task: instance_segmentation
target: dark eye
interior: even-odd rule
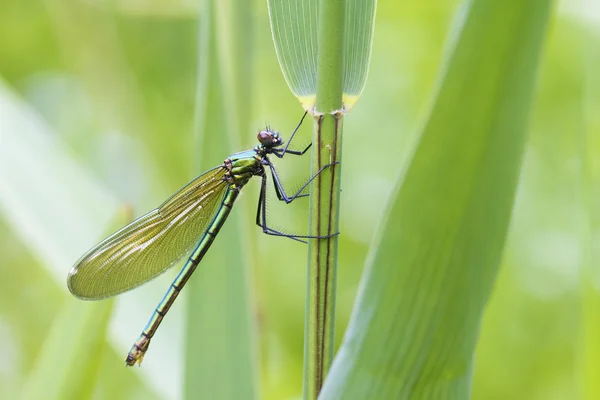
[[[273,144],[274,140],[273,134],[269,131],[263,130],[264,131],[260,131],[257,135],[257,138],[260,143],[267,146]]]

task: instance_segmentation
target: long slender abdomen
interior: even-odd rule
[[[239,189],[229,187],[219,208],[212,221],[204,233],[195,249],[155,310],[143,331],[130,350],[126,359],[127,366],[132,366],[141,362],[152,338],[171,306],[210,247],[228,216],[239,194]]]

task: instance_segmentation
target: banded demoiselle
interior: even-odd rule
[[[268,127],[257,134],[259,143],[254,149],[236,153],[225,159],[224,163],[203,173],[178,191],[156,209],[140,217],[107,238],[83,255],[75,264],[69,273],[67,281],[68,287],[73,295],[83,300],[99,300],[131,290],[156,277],[174,265],[187,254],[191,254],[152,315],[146,326],[131,348],[126,359],[126,365],[131,366],[141,362],[157,329],[178,295],[208,250],[228,216],[241,190],[253,176],[261,177],[262,181],[257,211],[256,222],[266,234],[287,237],[298,240],[305,238],[324,238],[328,236],[295,235],[283,233],[267,226],[266,213],[266,200],[267,178],[265,167],[270,169],[277,198],[288,203],[299,197],[307,186],[327,165],[320,170],[291,197],[286,194],[276,170],[268,156],[272,154],[282,159],[285,154],[302,155],[310,148],[310,144],[302,151],[287,149],[290,143],[305,117],[306,112],[293,132],[286,146],[282,149],[283,141],[279,134]]]

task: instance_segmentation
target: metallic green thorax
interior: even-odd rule
[[[247,183],[252,176],[263,175],[264,173],[264,168],[261,161],[265,156],[260,153],[262,149],[259,145],[256,149],[242,152],[234,154],[224,161],[223,167],[229,171],[226,174],[225,179],[232,184],[239,190]]]

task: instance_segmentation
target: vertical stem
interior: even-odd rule
[[[319,0],[319,11],[317,77],[317,99],[313,129],[313,146],[312,169],[313,174],[326,165],[341,161],[342,106],[343,74],[344,56],[343,58],[346,0]],[[335,300],[338,236],[334,236],[324,239],[313,239],[309,241],[308,268],[307,307],[305,328],[304,375],[304,399],[313,400],[317,398],[333,358],[334,342]],[[311,235],[326,236],[339,233],[339,208],[341,173],[340,163],[324,170],[316,179],[311,188],[309,230]]]

